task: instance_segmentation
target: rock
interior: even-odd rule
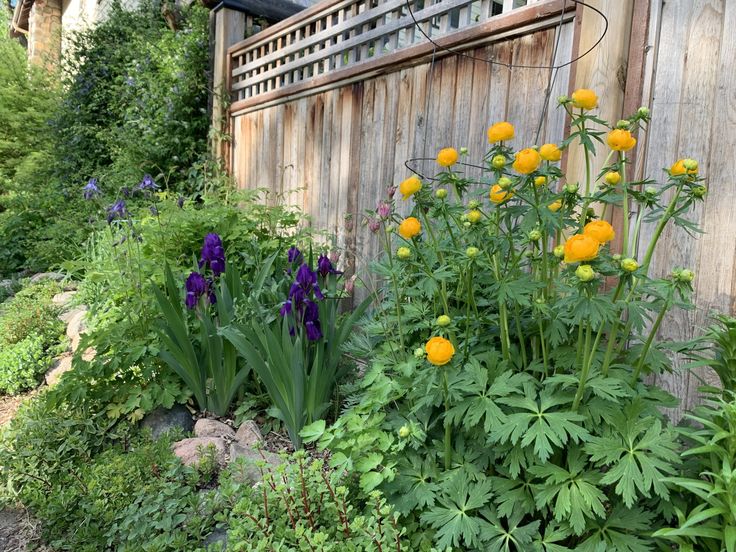
[[[198,464],[209,448],[214,447],[218,465],[223,468],[226,464],[226,445],[223,439],[216,437],[194,437],[181,440],[172,444],[173,453],[180,458],[183,464],[190,466]]]
[[[50,386],[57,384],[63,374],[71,370],[72,368],[72,355],[68,354],[57,359],[52,367],[46,372],[45,377],[46,384]]]
[[[72,311],[73,314],[66,320],[67,324],[66,334],[68,338],[74,342],[75,338],[79,338],[86,328],[84,322],[85,317],[88,310],[80,308]]]
[[[62,308],[68,306],[71,302],[76,292],[72,291],[67,291],[55,295],[52,299],[52,302],[56,305]]]
[[[194,427],[194,422],[190,413],[183,405],[176,405],[170,409],[159,407],[145,416],[141,422],[142,428],[151,430],[153,439],[157,439],[171,430],[178,429],[185,433],[190,433]]]
[[[253,420],[248,420],[242,423],[235,434],[235,439],[241,444],[245,446],[252,447],[259,445],[264,441],[263,437],[257,424]]]
[[[201,418],[194,424],[194,433],[196,437],[226,437],[235,438],[235,431],[229,426],[219,421],[206,418]]]
[[[61,314],[58,318],[62,321],[68,324],[71,320],[79,315],[79,313],[86,313],[87,309],[85,305],[81,305],[74,309]]]
[[[202,542],[205,549],[209,552],[214,552],[225,551],[227,548],[227,530],[225,529],[217,528],[206,537]]]
[[[91,362],[96,356],[96,349],[93,347],[89,347],[83,352],[82,356],[82,360],[86,361],[87,362]]]
[[[272,466],[277,466],[282,463],[282,459],[278,456],[267,451],[245,446],[236,441],[230,444],[230,460],[231,462],[239,458],[245,458],[245,475],[251,484],[257,484],[262,478],[261,468],[256,463],[265,461]]]
[[[64,280],[66,276],[64,274],[55,272],[45,272],[43,273],[38,273],[31,276],[30,281],[32,283],[38,283],[44,280],[49,280],[60,281]]]

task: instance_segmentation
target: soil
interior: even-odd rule
[[[40,524],[30,516],[27,512],[20,510],[14,510],[4,509],[0,511],[0,551],[5,552],[24,552],[32,550],[36,552],[51,552],[51,550],[41,544],[40,529]]]
[[[0,426],[7,424],[14,416],[21,404],[27,399],[37,394],[40,388],[38,388],[19,395],[0,395]],[[0,552],[4,549],[0,548]]]

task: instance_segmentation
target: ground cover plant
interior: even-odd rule
[[[500,551],[642,551],[668,548],[657,531],[675,518],[671,501],[682,462],[677,431],[659,409],[676,404],[676,399],[646,381],[646,375],[672,369],[668,353],[681,346],[656,341],[657,330],[670,308],[687,308],[694,273],[678,266],[665,278],[650,276],[650,262],[663,228],[672,223],[696,232],[684,214],[706,194],[696,160],[677,160],[660,180],[632,181],[625,153],[636,145],[635,133],[649,121],[646,108],[612,125],[595,116],[598,99],[592,90],[579,90],[559,103],[571,119],[571,134],[561,143],[514,151],[505,144],[515,133],[510,122],[495,123],[488,131],[490,150],[483,158],[483,179],[466,179],[466,154],[447,147],[436,155],[440,172],[433,178],[409,177],[383,199],[372,216],[387,248],[384,257],[372,269],[387,282],[381,305],[353,350],[370,364],[353,406],[324,433],[309,427],[310,436],[332,451],[331,466],[359,472],[363,491],[381,489],[409,524],[417,523],[438,549]],[[587,178],[579,185],[566,179],[558,164],[565,149],[583,147]],[[629,201],[640,208],[631,228],[624,223],[619,247],[611,247],[616,233],[603,216],[618,205],[629,220]],[[655,225],[654,237],[636,255],[637,238],[644,220]],[[397,217],[396,201],[413,201],[414,207],[410,217]],[[604,169],[592,176],[589,166],[594,155],[605,155]]]

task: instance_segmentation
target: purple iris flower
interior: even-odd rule
[[[295,280],[295,284],[297,285],[306,291],[311,291],[312,287],[317,284],[317,276],[315,272],[311,270],[309,266],[304,262],[297,271]]]
[[[292,246],[287,253],[287,259],[289,263],[293,263],[300,262],[302,258],[302,254],[296,246]]]
[[[289,315],[292,311],[292,300],[288,300],[283,303],[283,304],[280,310],[280,315],[283,317]]]
[[[186,292],[186,296],[185,303],[188,309],[194,309],[196,306],[199,300],[208,290],[207,280],[198,272],[192,272],[188,277],[185,284]]]
[[[308,321],[305,323],[305,327],[307,338],[311,341],[315,341],[319,340],[322,336],[321,327],[320,329],[319,321],[316,322]]]
[[[216,233],[210,233],[205,236],[199,266],[201,267],[208,263],[215,276],[218,276],[225,271],[225,254],[221,239]]]
[[[123,197],[130,197],[131,195],[131,191],[129,187],[122,187],[120,190],[121,195],[123,195]]]
[[[121,219],[126,218],[128,214],[125,202],[122,200],[118,200],[112,205],[107,209],[107,219],[108,223],[112,223],[116,219]]]
[[[207,279],[207,293],[209,304],[213,305],[217,303],[217,299],[215,291],[215,284],[213,279]]]
[[[177,200],[177,206],[181,209],[183,209],[185,201],[185,199],[183,196],[179,196]]]
[[[324,278],[329,274],[342,274],[341,272],[337,271],[332,263],[331,259],[327,256],[323,254],[318,259],[317,266],[317,270],[320,275]]]
[[[149,174],[145,174],[142,180],[138,185],[138,189],[142,191],[157,191],[159,188],[153,179]]]
[[[83,190],[84,200],[90,200],[101,193],[97,185],[97,179],[92,177],[84,187]]]

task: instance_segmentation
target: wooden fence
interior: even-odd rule
[[[736,2],[729,0],[586,0],[606,14],[607,21],[569,0],[516,1],[464,0],[409,0],[420,28],[441,46],[438,50],[416,27],[404,0],[327,0],[230,48],[232,172],[240,187],[269,189],[311,214],[314,226],[333,232],[355,270],[361,271],[378,252],[378,242],[363,224],[363,212],[374,209],[389,184],[396,184],[408,175],[405,160],[433,156],[441,146],[467,147],[475,160],[486,151],[485,129],[492,122],[509,119],[518,128],[513,147],[562,139],[566,122],[554,105],[556,97],[580,87],[594,88],[601,98],[600,115],[611,121],[630,114],[640,105],[650,105],[654,119],[650,130],[639,133],[639,145],[632,151],[636,174],[663,180],[661,170],[683,156],[696,158],[708,179],[709,198],[690,216],[708,232],[696,241],[677,230],[667,232],[652,265],[656,275],[665,275],[678,265],[696,270],[695,311],[673,313],[660,333],[676,341],[698,335],[707,324],[709,311],[735,312],[736,219],[730,212],[736,198],[731,152],[736,151],[736,43],[727,36],[736,23]],[[697,400],[697,385],[708,374],[677,373],[658,378],[657,382],[685,400],[672,414],[675,419]],[[544,101],[549,70],[530,68],[565,63],[591,47],[608,25],[608,34],[591,54],[556,73],[546,106]],[[583,173],[582,157],[574,152],[563,160],[572,178]],[[639,242],[644,249],[654,228],[645,224]],[[434,170],[432,161],[416,163],[421,172]],[[613,213],[613,222],[621,224],[620,213]],[[602,157],[594,163],[594,173],[600,168]]]

